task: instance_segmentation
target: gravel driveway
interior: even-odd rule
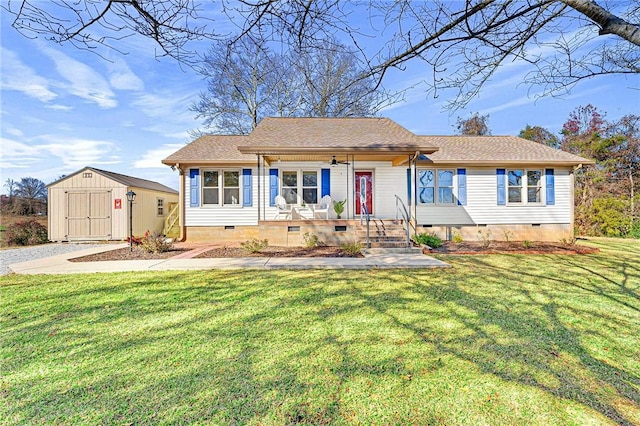
[[[0,275],[5,275],[12,272],[7,265],[63,254],[75,251],[79,251],[96,247],[104,247],[106,244],[74,243],[51,243],[42,245],[27,247],[15,248],[0,250]]]

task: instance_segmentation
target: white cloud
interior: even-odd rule
[[[48,102],[59,96],[49,88],[50,82],[45,78],[39,75],[31,68],[24,64],[14,52],[2,47],[1,52],[2,59],[1,64],[1,86],[3,90],[14,90],[19,91],[30,97],[44,102]]]
[[[161,163],[161,160],[167,157],[176,151],[185,146],[184,144],[166,144],[156,148],[149,150],[143,154],[142,158],[134,163],[134,168],[166,168],[167,166]]]
[[[185,94],[178,96],[174,93],[165,93],[157,94],[147,93],[139,96],[137,100],[133,102],[134,105],[140,107],[141,111],[150,117],[167,119],[167,117],[173,117],[177,120],[182,120],[186,117],[193,119],[193,112],[189,112],[189,105],[196,95],[190,94]]]
[[[116,164],[120,162],[119,158],[111,153],[117,150],[117,146],[113,143],[108,141],[90,140],[84,139],[64,139],[66,140],[37,146],[38,148],[52,155],[61,159],[66,170],[75,170],[88,165],[109,164]]]
[[[0,168],[25,168],[30,166],[39,161],[41,157],[39,150],[26,144],[10,139],[4,138],[0,139],[2,150],[2,158],[0,161]]]
[[[110,72],[110,83],[113,88],[119,90],[125,90],[140,91],[144,90],[144,82],[132,71],[124,60],[120,58],[113,58],[108,67]]]
[[[89,66],[70,57],[56,50],[40,44],[41,51],[51,58],[54,62],[58,73],[69,83],[61,85],[63,88],[73,95],[97,104],[100,108],[115,108],[118,104],[108,82],[97,72]]]
[[[56,104],[52,104],[54,105],[50,105],[46,107],[53,110],[62,111],[70,111],[74,109],[73,107],[64,105]]]

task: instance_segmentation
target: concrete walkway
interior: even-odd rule
[[[362,258],[323,258],[319,257],[297,258],[274,257],[218,258],[195,259],[183,254],[168,259],[150,260],[101,261],[83,262],[70,262],[69,259],[126,247],[126,244],[118,244],[95,248],[9,265],[10,269],[17,274],[65,274],[107,272],[142,271],[232,269],[376,269],[417,268],[449,268],[449,264],[418,252],[403,253],[379,251],[373,251]],[[200,247],[194,250],[202,252],[204,248]]]

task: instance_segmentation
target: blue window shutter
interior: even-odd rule
[[[466,169],[457,169],[458,181],[458,205],[467,205],[467,192],[466,173]]]
[[[496,169],[497,181],[497,205],[506,205],[506,169]]]
[[[554,184],[555,186],[554,177],[554,169],[545,169],[546,181],[546,205],[555,205],[555,191]]]
[[[270,181],[270,195],[269,206],[275,206],[275,198],[278,194],[279,188],[279,170],[274,168],[269,169]]]
[[[326,195],[330,195],[330,169],[326,168],[322,168],[324,169],[321,169],[321,197],[325,196]]]
[[[411,174],[411,170],[409,167],[407,170],[407,195],[408,205],[411,205],[412,201],[412,196]]]
[[[252,207],[252,169],[242,169],[243,181],[243,207]]]
[[[190,169],[189,173],[190,183],[190,207],[199,207],[200,203],[199,204],[200,188],[200,177],[199,169]]]

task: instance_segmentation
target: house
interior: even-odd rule
[[[147,230],[161,232],[167,227],[166,220],[173,208],[177,213],[178,199],[178,192],[159,183],[90,167],[86,167],[48,185],[49,214],[48,225],[49,240],[56,241],[124,240],[128,238],[130,212],[126,193],[132,190],[136,194],[132,212],[133,235],[141,237]]]
[[[207,135],[201,137],[164,159],[163,163],[179,171],[181,237],[190,241],[242,241],[253,237],[266,238],[273,244],[300,245],[305,233],[314,234],[327,244],[362,239],[367,222],[369,236],[382,237],[396,227],[403,228],[400,234],[434,232],[447,239],[458,233],[465,240],[476,240],[479,232],[497,239],[557,240],[573,235],[574,169],[592,161],[521,138],[509,136],[418,136],[388,118],[264,118],[251,134],[242,136]],[[345,212],[339,220],[330,207],[328,214],[317,215],[316,210],[326,194],[334,201],[345,201]]]

